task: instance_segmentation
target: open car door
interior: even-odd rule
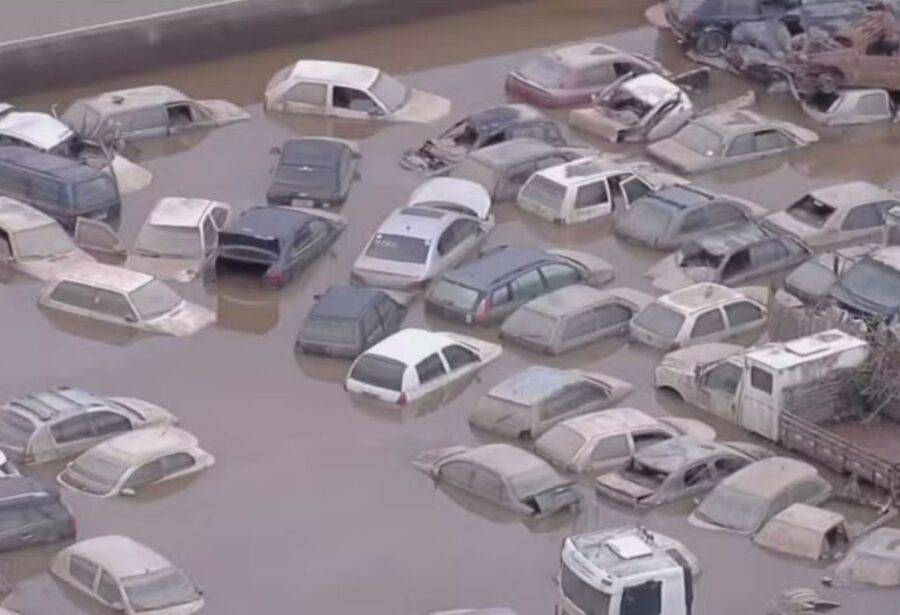
[[[108,225],[100,221],[79,217],[76,221],[74,236],[75,243],[85,251],[110,257],[123,257],[127,254],[114,230]]]

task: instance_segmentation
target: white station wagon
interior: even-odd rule
[[[379,69],[367,66],[339,62],[308,60],[300,60],[276,73],[267,84],[265,91],[265,108],[273,110],[295,113],[325,115],[351,119],[401,121],[430,123],[450,113],[451,102],[447,99],[411,88]]]
[[[434,332],[408,327],[383,340],[358,357],[351,366],[345,385],[348,391],[388,402],[402,405],[420,398],[478,370],[498,357],[502,352],[501,346],[475,338],[447,332]]]
[[[69,269],[43,291],[38,302],[42,307],[119,325],[157,333],[178,336],[189,336],[215,321],[215,313],[204,307],[184,300],[168,286],[152,276],[120,267],[96,263]]]
[[[205,602],[200,588],[186,576],[184,572],[155,551],[126,536],[106,535],[81,541],[59,552],[51,561],[50,570],[57,578],[108,607],[133,615],[137,613],[144,615],[190,615],[202,609]]]

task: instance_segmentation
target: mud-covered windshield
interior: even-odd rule
[[[44,258],[51,257],[67,253],[77,248],[73,241],[58,224],[52,223],[43,226],[29,229],[17,233],[12,236],[15,253],[18,259],[22,260]]]
[[[612,599],[610,595],[579,577],[575,572],[563,563],[560,579],[560,588],[563,595],[585,615],[608,615]]]
[[[743,532],[749,532],[756,531],[763,522],[768,506],[768,501],[728,486],[721,484],[703,500],[696,510],[697,516],[704,521],[725,528]]]
[[[803,223],[817,228],[821,228],[835,212],[835,208],[809,195],[807,195],[797,201],[788,207],[787,212],[793,218]]]
[[[154,279],[131,293],[131,299],[143,318],[150,319],[170,312],[181,304],[182,298],[164,283]]]
[[[667,307],[655,303],[648,306],[635,317],[634,324],[639,327],[656,334],[665,339],[675,339],[680,331],[685,320],[685,316]]]
[[[194,602],[201,598],[196,589],[180,570],[173,568],[124,578],[122,584],[131,606],[135,612],[156,611]]]
[[[862,299],[863,301],[877,305],[885,312],[893,313],[900,309],[900,271],[891,267],[872,258],[868,257],[850,268],[838,281],[838,285],[851,294]]]
[[[722,146],[722,136],[716,132],[702,125],[695,123],[688,125],[673,137],[677,143],[696,153],[709,157],[715,156],[720,153]]]
[[[114,488],[129,467],[127,463],[96,454],[87,454],[80,457],[69,467],[65,470],[63,479],[72,486],[96,494],[106,494]]]
[[[190,227],[154,225],[147,224],[141,230],[136,243],[136,251],[143,256],[157,257],[192,258],[202,256],[203,250],[199,228]]]

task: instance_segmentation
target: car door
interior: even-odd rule
[[[331,102],[330,111],[333,116],[350,119],[367,120],[386,116],[386,112],[380,103],[373,98],[369,92],[361,89],[346,86],[334,85],[331,89]]]
[[[83,249],[94,254],[112,256],[123,256],[126,252],[114,230],[106,223],[79,216],[76,220],[73,238],[76,244]]]
[[[161,459],[155,459],[144,463],[134,470],[125,481],[122,486],[122,489],[137,492],[141,489],[165,478],[166,474],[165,468]]]
[[[712,413],[727,420],[738,423],[739,419],[737,407],[737,398],[741,380],[743,376],[743,368],[739,365],[726,360],[703,370],[698,379],[699,405],[704,406]]]
[[[544,281],[547,293],[579,282],[581,278],[580,274],[575,268],[565,264],[559,263],[552,263],[541,267],[539,269]]]
[[[633,176],[623,178],[620,185],[625,197],[628,209],[639,199],[654,191],[651,187],[638,176],[632,175]]]
[[[751,266],[744,279],[770,274],[784,269],[788,262],[790,255],[790,251],[785,245],[780,238],[773,237],[750,247]]]
[[[841,242],[849,242],[875,238],[880,234],[885,221],[885,213],[892,207],[900,203],[893,201],[863,204],[851,209],[841,223],[840,232]]]
[[[117,114],[110,118],[111,127],[115,127],[114,131],[120,127],[119,135],[126,140],[142,138],[162,137],[168,135],[168,117],[164,106],[160,104],[144,108],[134,109]]]
[[[438,389],[445,385],[449,379],[447,366],[438,352],[434,352],[415,365],[419,383],[415,391],[409,391],[411,397],[420,397]]]
[[[308,263],[315,259],[318,254],[318,244],[317,239],[320,239],[320,235],[314,234],[313,230],[321,232],[321,228],[314,228],[315,220],[297,230],[294,239],[288,259],[288,267],[296,273],[303,269]]]
[[[472,220],[460,219],[450,224],[441,235],[436,246],[439,259],[430,273],[431,276],[435,276],[459,263],[472,251],[476,248],[483,238],[480,225]]]
[[[562,353],[581,346],[593,340],[597,332],[597,320],[594,309],[588,308],[566,315],[560,336],[558,352]]]
[[[728,337],[730,332],[727,330],[725,321],[722,310],[718,307],[715,307],[702,312],[695,320],[690,330],[689,336],[683,345],[694,345],[719,341]]]
[[[95,289],[94,301],[92,309],[92,317],[104,321],[119,325],[128,326],[133,325],[139,322],[139,318],[127,297],[122,293],[104,289]]]
[[[386,295],[381,295],[375,304],[381,317],[386,335],[390,335],[399,329],[405,315],[405,308],[401,307]]]
[[[685,242],[690,241],[708,232],[710,224],[710,218],[706,206],[699,206],[685,213],[680,219],[678,224],[676,233],[678,242]]]
[[[328,86],[322,83],[306,82],[298,82],[289,89],[282,97],[282,105],[285,111],[296,113],[323,115],[329,113],[329,97]]]
[[[472,494],[489,501],[494,504],[512,511],[518,512],[518,508],[513,503],[507,492],[503,479],[495,472],[487,468],[476,466],[472,475],[471,481],[469,485],[469,490]]]
[[[724,306],[728,329],[730,335],[739,335],[759,328],[765,321],[765,313],[761,307],[751,301],[745,300],[739,300]]]
[[[476,353],[470,349],[458,344],[452,344],[443,348],[442,352],[445,362],[449,369],[449,374],[455,379],[461,377],[478,369],[482,362],[481,357]]]
[[[50,425],[50,433],[52,438],[53,458],[63,458],[80,452],[90,447],[96,441],[90,415],[86,413],[81,413],[58,421]]]
[[[124,602],[121,590],[114,577],[105,570],[101,568],[97,586],[96,594],[98,598],[108,606],[114,609],[122,610]]]
[[[381,318],[374,306],[370,306],[367,312],[362,315],[363,339],[363,348],[369,348],[390,334],[385,331],[385,328]]]
[[[88,559],[72,554],[68,555],[67,569],[69,580],[75,584],[75,586],[92,596],[96,595],[95,588],[99,571],[99,566]]]
[[[607,182],[603,179],[599,179],[578,187],[570,216],[570,222],[581,222],[607,215],[613,212],[614,206],[611,199]]]
[[[613,302],[593,308],[597,322],[596,321],[597,330],[595,338],[599,338],[627,333],[630,321],[635,313],[631,307],[621,303]]]

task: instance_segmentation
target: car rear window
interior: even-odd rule
[[[660,336],[666,339],[675,339],[680,331],[685,319],[684,315],[678,313],[671,309],[658,304],[651,304],[637,315],[634,321],[636,325]]]
[[[445,306],[455,308],[466,312],[474,310],[480,295],[478,291],[450,281],[443,279],[437,282],[432,289],[429,296],[429,300],[436,305]]]
[[[358,321],[350,319],[344,319],[324,317],[311,317],[303,328],[303,338],[309,341],[348,344],[357,344],[359,331]]]
[[[403,378],[407,366],[396,360],[376,354],[365,354],[354,365],[350,375],[351,379],[380,388],[396,391],[401,391]]]
[[[15,412],[8,410],[2,410],[0,413],[0,442],[10,445],[24,448],[37,426],[29,419]]]
[[[542,175],[534,175],[526,184],[522,190],[521,194],[521,198],[530,200],[540,205],[556,211],[560,211],[566,195],[566,187]]]
[[[268,262],[274,261],[280,253],[280,244],[278,239],[274,237],[258,237],[250,234],[230,232],[222,232],[219,236],[220,251],[227,256],[235,256],[243,254],[252,254],[254,258]]]
[[[377,233],[366,251],[366,256],[385,260],[409,263],[424,263],[427,259],[430,243],[423,239],[400,235]]]

